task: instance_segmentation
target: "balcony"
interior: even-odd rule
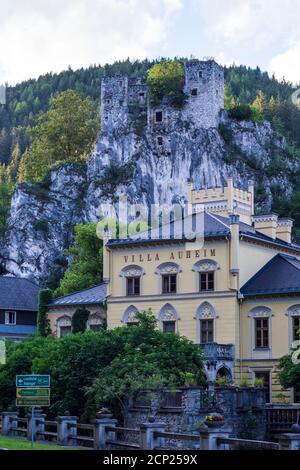
[[[234,345],[228,344],[230,345],[223,345],[216,343],[209,343],[205,344],[201,344],[200,346],[203,352],[205,360],[221,361],[228,360],[233,361],[234,359]]]

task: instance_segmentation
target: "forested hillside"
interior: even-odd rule
[[[48,74],[36,80],[30,80],[13,87],[7,87],[7,106],[0,106],[0,163],[8,164],[12,156],[14,150],[23,153],[30,142],[30,138],[28,134],[28,128],[34,125],[37,117],[49,109],[49,99],[55,95],[69,89],[74,89],[91,98],[96,102],[100,102],[100,90],[102,77],[107,74],[126,74],[130,76],[144,76],[153,63],[147,60],[139,62],[132,62],[128,61],[116,62],[112,65],[96,66],[75,71],[70,69],[59,74]],[[290,99],[294,89],[290,83],[284,81],[280,82],[258,68],[253,69],[242,66],[232,66],[226,69],[225,74],[228,93],[242,103],[250,104],[255,100],[261,90],[265,96],[266,103],[273,99],[278,106],[278,118],[281,118],[284,129],[295,139],[296,143],[300,146],[300,111],[290,103]],[[16,145],[20,146],[17,150]]]
[[[28,149],[31,144],[30,152],[35,174],[39,171],[36,167],[42,167],[39,175],[41,178],[47,173],[49,165],[43,164],[44,158],[38,158],[45,145],[44,135],[31,145],[36,134],[46,129],[48,142],[52,142],[56,131],[50,120],[47,129],[43,124],[52,114],[52,122],[58,122],[59,102],[63,110],[63,100],[67,97],[59,95],[67,90],[74,90],[80,94],[83,101],[78,96],[69,95],[68,106],[65,115],[72,109],[84,108],[87,116],[92,107],[96,108],[100,103],[101,80],[103,76],[120,74],[143,77],[154,63],[148,60],[131,62],[127,60],[109,65],[92,67],[74,71],[70,69],[57,74],[50,73],[35,80],[29,80],[16,86],[7,88],[7,104],[0,106],[0,232],[4,226],[15,182],[29,181],[27,177],[32,171],[23,171],[22,165],[28,157]],[[225,69],[226,88],[225,107],[231,111],[231,117],[238,120],[247,119],[259,122],[265,119],[270,121],[274,130],[286,137],[289,147],[289,153],[293,159],[300,159],[300,109],[292,103],[291,97],[295,89],[292,84],[285,81],[280,82],[258,68],[254,69],[244,66],[232,66]],[[279,190],[273,191],[273,210],[285,215],[293,215],[300,227],[300,191],[297,191],[298,183],[298,175],[294,174],[291,188],[292,198],[287,202]],[[284,163],[276,152],[270,152],[272,160],[270,170],[275,174],[283,170]],[[96,130],[86,135],[86,154],[90,149]],[[69,159],[52,157],[54,163],[59,160],[65,161]],[[56,141],[56,154],[62,154]],[[48,145],[48,160],[51,161],[51,153]],[[223,137],[228,140],[229,136],[224,135],[224,129],[220,129],[223,133]],[[51,109],[51,103],[54,109],[54,115]],[[61,121],[66,120],[63,115]],[[84,101],[86,97],[90,101]],[[98,118],[94,114],[93,119]],[[261,188],[257,188],[258,194]]]

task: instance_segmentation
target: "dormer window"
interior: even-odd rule
[[[203,77],[203,73],[201,70],[199,73],[199,78],[202,79]]]
[[[198,94],[198,90],[199,89],[195,88],[191,90],[191,95],[193,96],[197,96]]]
[[[161,123],[163,120],[163,112],[161,111],[156,111],[155,114],[155,123]]]
[[[111,100],[109,99],[106,100],[106,105],[111,105]]]
[[[162,136],[158,136],[157,139],[157,144],[158,146],[162,146],[163,144],[163,137]]]

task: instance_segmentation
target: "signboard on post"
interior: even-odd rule
[[[17,375],[16,378],[16,387],[19,388],[49,388],[50,386],[50,375]]]
[[[34,397],[27,397],[23,398],[16,398],[16,406],[21,407],[33,407],[33,408],[37,406],[44,407],[49,407],[50,405],[50,398]]]
[[[32,415],[31,419],[32,425],[32,446],[35,438],[35,429],[34,413],[35,407],[50,407],[50,375],[16,375],[16,407],[32,407]]]
[[[27,406],[31,407],[40,406],[46,407],[50,406],[50,375],[36,375],[16,375],[16,406]]]

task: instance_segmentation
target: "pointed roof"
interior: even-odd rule
[[[279,294],[300,293],[300,260],[294,257],[283,254],[278,254],[273,258],[259,271],[241,288],[241,292],[245,297],[254,296]]]
[[[104,302],[106,298],[107,292],[107,284],[103,283],[102,284],[73,293],[66,296],[60,297],[54,300],[49,306],[52,307],[57,306],[80,305],[87,305],[100,304]]]

